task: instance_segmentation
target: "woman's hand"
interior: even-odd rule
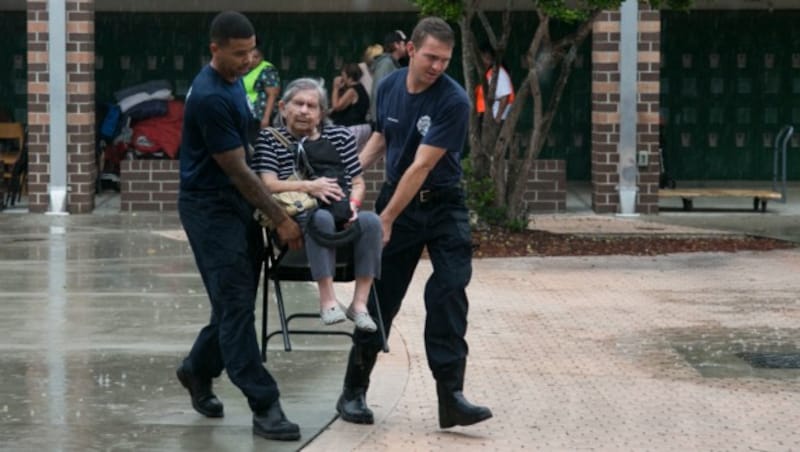
[[[308,193],[319,200],[327,204],[329,204],[334,201],[340,201],[345,195],[335,178],[321,177],[308,182],[309,186]]]
[[[356,201],[355,199],[350,199],[350,206],[352,214],[350,218],[347,223],[348,226],[355,222],[357,219],[358,215],[358,211],[361,205],[360,201]]]

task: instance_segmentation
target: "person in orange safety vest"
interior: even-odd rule
[[[514,90],[508,72],[502,65],[498,65],[499,71],[499,76],[494,96],[489,96],[490,100],[494,100],[492,108],[492,117],[498,125],[507,117],[514,99]],[[485,78],[488,86],[492,84],[493,70],[496,56],[493,48],[488,43],[481,46],[480,52],[482,61],[486,69]],[[486,110],[483,83],[477,85],[475,89],[476,105],[476,111],[482,115]]]

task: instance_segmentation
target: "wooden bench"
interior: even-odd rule
[[[661,188],[658,193],[659,198],[681,198],[683,203],[683,209],[687,211],[692,210],[694,198],[704,197],[711,198],[733,197],[738,198],[753,198],[753,211],[758,211],[760,205],[761,213],[765,212],[768,200],[775,200],[786,201],[787,187],[787,146],[794,130],[793,126],[785,125],[774,138],[773,157],[773,172],[772,189],[724,188]]]
[[[782,200],[782,194],[777,191],[758,189],[741,189],[719,188],[685,188],[683,189],[660,189],[658,193],[659,198],[681,198],[683,203],[684,210],[692,210],[693,206],[693,199],[700,197],[738,197],[753,198],[753,209],[758,212],[760,206],[761,212],[765,212],[768,200]]]

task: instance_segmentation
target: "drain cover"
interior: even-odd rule
[[[753,368],[774,369],[800,369],[800,353],[780,353],[758,352],[740,352],[735,355],[750,364]]]

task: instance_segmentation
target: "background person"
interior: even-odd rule
[[[366,123],[366,119],[369,106],[369,97],[365,89],[359,81],[362,75],[361,69],[354,63],[347,63],[342,66],[340,75],[336,76],[333,81],[333,86],[332,99],[329,117],[333,123],[345,126],[349,126]]]
[[[375,58],[383,53],[383,45],[375,43],[367,47],[363,53],[362,60],[358,65],[362,71],[362,75],[360,82],[364,87],[367,93],[372,93],[374,62]]]
[[[348,127],[356,139],[357,153],[361,150],[369,137],[371,130],[367,120],[369,105],[369,97],[365,88],[360,82],[362,75],[361,69],[354,63],[348,63],[343,65],[340,76],[334,77],[330,118],[333,123]]]
[[[271,62],[264,60],[263,50],[257,45],[252,52],[252,62],[250,71],[243,77],[243,81],[249,102],[251,103],[255,120],[259,128],[270,127],[274,118],[273,113],[277,112],[277,102],[280,91],[280,77],[277,69]]]
[[[194,79],[186,98],[180,157],[180,186],[178,210],[211,304],[212,311],[209,322],[199,333],[190,352],[176,372],[179,381],[189,392],[194,409],[207,417],[223,417],[223,406],[212,390],[212,379],[220,376],[223,368],[231,380],[244,394],[253,413],[253,433],[274,440],[296,440],[300,438],[299,427],[287,419],[281,408],[277,383],[262,365],[254,324],[255,303],[264,248],[261,229],[252,216],[254,206],[260,209],[277,225],[277,234],[293,248],[303,246],[299,228],[272,199],[271,194],[247,165],[248,128],[251,116],[240,77],[250,69],[251,51],[255,44],[254,31],[251,22],[240,13],[229,11],[218,14],[210,25],[211,62]]]
[[[403,66],[402,62],[408,55],[406,47],[406,35],[400,30],[396,30],[389,33],[385,36],[383,46],[384,50],[383,54],[375,58],[373,72],[373,80],[372,89],[370,92],[370,121],[375,121],[375,97],[377,88],[384,77]]]
[[[350,207],[353,213],[350,223],[358,221],[362,234],[353,243],[355,268],[355,289],[353,299],[346,312],[342,312],[336,297],[333,284],[337,249],[319,244],[308,232],[307,221],[313,221],[317,229],[326,233],[332,233],[336,231],[333,217],[329,211],[321,208],[312,212],[309,219],[302,213],[298,219],[305,232],[305,247],[313,279],[318,283],[321,321],[328,326],[351,318],[358,330],[371,333],[378,329],[366,309],[368,295],[374,279],[380,277],[380,260],[382,245],[380,221],[374,212],[358,212],[365,195],[365,184],[357,154],[354,137],[345,127],[325,124],[324,113],[327,109],[327,96],[323,87],[316,79],[302,78],[289,83],[279,104],[280,110],[286,125],[277,130],[289,143],[303,147],[302,151],[312,154],[315,147],[332,145],[339,153],[346,170],[347,187],[341,187],[335,178],[322,177],[312,180],[287,180],[296,170],[296,159],[293,150],[288,148],[268,130],[262,130],[256,142],[253,167],[271,192],[304,191],[324,202],[339,201],[349,192]]]
[[[511,109],[511,105],[514,99],[514,92],[510,77],[505,67],[499,63],[498,68],[499,76],[494,95],[489,97],[489,101],[493,100],[492,105],[492,119],[499,124],[503,122],[507,117]],[[484,77],[487,85],[490,87],[494,76],[494,67],[496,60],[496,55],[494,50],[489,43],[484,43],[480,49],[481,58],[485,71]],[[483,83],[479,83],[475,88],[476,104],[476,112],[482,115],[486,109]]]
[[[471,404],[462,396],[468,349],[466,340],[468,302],[465,290],[471,276],[472,241],[464,193],[461,187],[462,171],[460,160],[467,133],[470,104],[464,89],[444,72],[451,60],[455,39],[452,29],[441,19],[429,17],[418,22],[408,46],[409,66],[387,76],[377,89],[376,129],[359,157],[366,169],[383,155],[386,163],[386,179],[376,202],[383,231],[382,278],[375,284],[385,328],[388,334],[393,318],[397,315],[423,250],[427,249],[434,270],[425,286],[424,300],[426,309],[424,336],[428,364],[436,380],[440,428],[474,424],[493,416],[488,408]],[[343,420],[356,423],[374,423],[374,416],[365,401],[371,373],[382,345],[381,337],[355,331],[342,391],[336,408]],[[369,303],[369,308],[374,311],[376,303]]]

